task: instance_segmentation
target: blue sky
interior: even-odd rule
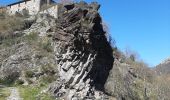
[[[111,36],[116,40],[116,44],[123,52],[126,48],[130,48],[135,51],[139,54],[141,59],[142,59],[147,63],[152,66],[159,64],[161,61],[169,57],[170,57],[170,0],[94,0],[100,2],[101,6],[100,12],[104,22],[108,24]],[[3,5],[17,1],[18,0],[0,0],[0,4]],[[93,0],[86,0],[84,1],[90,2]]]

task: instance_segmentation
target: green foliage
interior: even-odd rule
[[[45,88],[47,87],[42,86],[44,87],[36,86],[20,86],[19,89],[21,97],[25,100],[56,100],[54,98],[47,93],[39,93]]]
[[[13,85],[14,82],[16,78],[12,77],[11,78],[10,76],[6,78],[0,79],[0,84],[2,84],[6,86],[10,86]]]
[[[34,75],[34,71],[30,70],[26,70],[25,73],[25,77],[28,78],[32,78]]]
[[[47,51],[48,52],[52,52],[53,50],[51,44],[51,43],[52,42],[48,41],[47,42],[42,44],[43,49]]]
[[[43,83],[47,84],[52,82],[56,80],[57,78],[56,74],[55,76],[56,73],[54,68],[55,67],[49,64],[41,67],[41,72],[45,74],[46,75],[44,75],[40,78],[40,82]]]
[[[18,37],[8,36],[10,37],[4,37],[1,41],[0,39],[1,44],[5,47],[7,47],[20,43],[21,39]]]
[[[44,73],[55,73],[55,70],[53,65],[49,64],[45,65],[41,67],[41,72]]]
[[[10,94],[10,93],[8,88],[0,88],[0,100],[6,100],[6,99]]]
[[[42,76],[40,79],[40,83],[43,84],[47,84],[51,83],[56,80],[56,77],[53,75],[45,75],[47,76]]]
[[[34,43],[36,43],[34,42],[38,40],[38,34],[34,32],[31,32],[33,33],[29,33],[28,35],[25,35],[24,40],[31,44]]]
[[[19,79],[18,78],[15,82],[15,85],[20,85],[24,84],[24,81]]]
[[[13,32],[14,31],[23,29],[25,27],[24,18],[23,17],[13,16],[9,16],[5,14],[7,13],[1,13],[0,16],[1,16],[0,19],[1,20],[0,23],[0,32]]]
[[[42,51],[43,50],[45,50],[47,52],[52,52],[53,50],[53,49],[51,45],[51,41],[47,38],[40,38],[38,37],[38,33],[33,32],[29,34],[24,37],[24,41],[26,41],[26,42],[31,44],[32,45],[36,47],[34,48],[37,48]]]

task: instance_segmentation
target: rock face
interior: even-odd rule
[[[112,49],[110,45],[107,41],[102,25],[102,20],[98,12],[100,6],[96,3],[88,4],[81,2],[78,4],[60,5],[59,12],[59,18],[56,22],[56,26],[51,29],[54,33],[52,37],[54,41],[53,43],[55,56],[58,70],[59,74],[59,79],[51,86],[49,90],[58,98],[65,98],[66,100],[77,99],[85,99],[90,98],[101,99],[102,97],[100,91],[104,91],[104,85],[107,79],[110,70],[112,69],[113,63]]]
[[[57,98],[68,100],[76,99],[105,99],[105,92],[104,85],[108,77],[109,73],[112,68],[114,59],[112,52],[112,48],[106,38],[106,33],[103,29],[102,23],[102,19],[97,10],[101,7],[96,3],[86,4],[84,1],[79,3],[61,4],[60,3],[58,13],[58,19],[57,19],[46,14],[40,14],[36,16],[33,16],[25,20],[28,28],[22,31],[16,33],[22,35],[16,38],[17,39],[12,38],[8,40],[17,40],[14,44],[12,41],[12,45],[5,47],[5,40],[1,41],[0,48],[0,78],[13,78],[12,75],[17,79],[22,79],[22,72],[28,69],[31,70],[31,75],[27,75],[29,79],[34,79],[33,81],[40,79],[42,75],[43,76],[52,75],[56,81],[52,83],[49,87],[49,91]],[[48,67],[50,65],[54,70],[49,74],[44,72],[49,72],[47,69],[52,69],[48,68],[43,72],[39,72],[38,68],[42,69],[43,66]],[[49,49],[49,46],[52,47],[52,50]]]

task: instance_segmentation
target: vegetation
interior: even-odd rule
[[[28,78],[32,78],[34,76],[34,72],[31,70],[26,70],[25,73],[25,77]]]
[[[48,87],[46,87],[42,86],[44,87],[40,86],[20,86],[19,88],[18,86],[20,94],[23,99],[26,100],[55,100],[52,96],[47,93],[42,93],[40,92],[46,88]]]
[[[1,88],[0,86],[0,100],[6,100],[6,99],[10,94],[9,88]]]
[[[16,80],[15,76],[11,76],[1,79],[0,80],[0,86],[1,84],[7,86],[12,86],[13,85],[15,80]]]
[[[0,13],[1,18],[0,16],[0,18],[1,22],[0,20],[0,35],[6,35],[8,34],[4,34],[2,33],[7,33],[8,31],[8,33],[19,30],[24,28],[25,24],[24,23],[24,17],[20,16],[15,16],[17,15],[10,16],[4,12]]]
[[[118,49],[115,45],[115,42],[108,33],[108,28],[106,24],[102,24],[104,25],[104,30],[106,33],[108,40],[108,42],[112,45],[113,49],[113,54],[114,58],[120,62],[114,69],[115,73],[114,72],[112,76],[114,79],[114,87],[113,85],[109,88],[113,88],[114,92],[111,93],[112,96],[119,97],[117,96],[127,97],[127,94],[131,96],[128,98],[132,98],[136,100],[168,100],[170,97],[170,84],[169,86],[170,80],[170,75],[164,75],[156,76],[156,75],[148,66],[148,65],[143,62],[139,60],[139,57],[137,53],[131,50],[127,49],[124,53]],[[32,32],[27,35],[23,35],[17,36],[13,32],[15,31],[24,29],[25,25],[24,20],[25,16],[29,16],[26,10],[23,10],[24,17],[17,13],[13,16],[8,15],[4,12],[0,13],[0,48],[4,48],[12,46],[23,42],[29,44],[34,49],[35,49],[40,52],[40,54],[35,56],[40,59],[45,56],[49,56],[53,51],[53,50],[51,42],[51,38],[45,37],[39,37],[37,32]],[[49,64],[42,66],[40,68],[39,76],[34,76],[36,75],[36,71],[32,69],[26,70],[24,72],[26,80],[30,84],[27,86],[22,86],[23,83],[24,85],[24,81],[19,79],[15,80],[14,78],[10,78],[8,77],[0,80],[0,84],[4,84],[8,86],[12,86],[15,81],[15,85],[19,88],[21,95],[24,100],[55,100],[52,96],[47,93],[41,93],[41,91],[45,89],[48,84],[52,82],[57,78],[55,69],[53,65]],[[7,88],[0,88],[0,100],[4,100],[5,98],[9,96],[9,89]],[[60,3],[64,3],[73,2],[73,0],[59,0]],[[54,6],[52,5],[45,6],[41,9],[45,9],[49,7]],[[36,82],[35,82],[31,79],[36,78]],[[121,64],[126,64],[126,66],[122,66]]]

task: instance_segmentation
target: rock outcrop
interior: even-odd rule
[[[98,12],[100,6],[96,3],[87,4],[83,2],[78,3],[80,4],[74,4],[60,5],[59,12],[59,17],[56,22],[56,26],[49,30],[56,32],[52,35],[53,39],[53,43],[56,62],[58,65],[56,66],[58,70],[59,74],[59,79],[48,89],[58,98],[64,98],[67,100],[76,99],[91,99],[89,98],[101,99],[104,89],[104,85],[107,79],[110,70],[112,69],[113,63],[112,49],[106,38],[105,33],[102,26],[102,20]]]
[[[28,28],[24,30],[16,32],[21,35],[11,39],[13,40],[17,40],[16,42],[4,48],[5,42],[3,39],[0,52],[2,52],[0,56],[1,61],[0,62],[1,67],[0,73],[1,73],[0,77],[3,78],[23,79],[23,71],[28,70],[32,71],[27,74],[35,81],[41,78],[42,75],[52,75],[45,73],[50,71],[46,71],[43,73],[38,70],[45,66],[52,65],[54,69],[55,79],[56,81],[52,83],[49,87],[49,91],[57,98],[61,98],[67,100],[76,99],[104,99],[106,96],[104,86],[110,71],[112,68],[114,59],[112,52],[112,48],[106,38],[106,33],[103,29],[102,23],[102,19],[98,11],[101,6],[95,3],[88,4],[84,2],[76,3],[63,4],[57,5],[59,6],[58,17],[57,19],[53,17],[46,14],[41,14],[25,19]],[[8,49],[11,53],[6,53]],[[48,47],[51,46],[52,50]],[[10,51],[11,48],[14,51]]]

